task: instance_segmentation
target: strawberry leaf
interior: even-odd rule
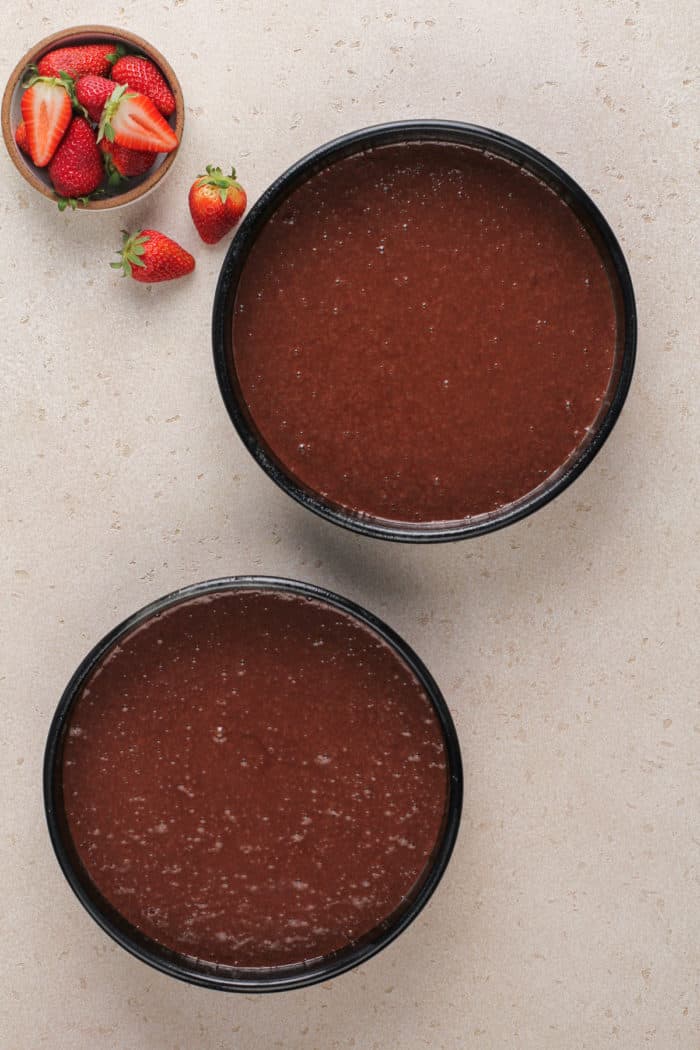
[[[118,42],[113,51],[106,55],[106,60],[111,64],[115,63],[126,54],[126,49],[124,45]]]
[[[103,158],[109,188],[118,188],[128,180],[117,169],[110,155],[104,151]]]
[[[30,64],[24,72],[21,86],[24,88],[28,88],[39,76],[38,68],[36,64]]]
[[[89,195],[76,198],[68,197],[58,197],[57,202],[59,211],[63,212],[69,207],[74,211],[77,209],[78,205],[87,205],[91,198]],[[98,189],[93,196],[96,196],[100,193]]]
[[[146,268],[146,262],[141,258],[145,251],[144,245],[150,238],[140,231],[132,236],[126,231],[122,231],[123,237],[123,244],[121,250],[121,261],[118,263],[113,263],[110,265],[116,269],[121,268],[125,276],[132,276],[132,268],[135,266],[141,268]]]
[[[98,129],[97,141],[98,143],[104,138],[110,143],[114,142],[114,131],[110,123],[107,120],[106,122],[104,112]]]
[[[30,87],[37,83],[45,83],[54,86],[60,85],[66,89],[70,96],[70,91],[68,87],[68,82],[73,83],[72,79],[67,73],[62,73],[58,76],[43,76],[39,74],[37,69],[36,73],[32,71],[22,83],[22,87],[25,89]],[[34,67],[29,67],[29,70],[33,70]]]
[[[59,82],[64,86],[71,100],[73,110],[81,115],[86,119],[89,119],[89,115],[86,109],[79,103],[77,96],[75,79],[64,73],[59,73]]]
[[[121,102],[125,99],[134,96],[125,93],[127,89],[127,85],[117,85],[107,101],[103,109],[98,129],[97,142],[99,143],[105,137],[109,142],[114,142],[114,131],[111,124],[111,120],[117,111]]]
[[[198,176],[196,183],[197,187],[212,186],[219,189],[219,195],[222,203],[225,204],[230,189],[240,189],[240,186],[236,179],[235,167],[232,167],[230,176],[224,175],[221,168],[211,165],[206,165],[206,175]]]

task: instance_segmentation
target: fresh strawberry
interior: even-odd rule
[[[103,138],[99,144],[104,156],[105,167],[108,177],[108,181],[111,186],[117,186],[125,179],[141,175],[148,171],[156,160],[157,154],[153,152],[131,150]]]
[[[37,63],[40,76],[58,76],[62,72],[73,78],[89,74],[100,76],[108,75],[113,62],[117,61],[125,51],[122,45],[108,44],[92,44],[59,48],[48,53]]]
[[[142,94],[130,92],[125,85],[118,85],[114,90],[104,110],[99,129],[98,141],[105,138],[129,149],[169,153],[178,146],[177,136],[150,98]]]
[[[245,211],[247,200],[246,192],[236,180],[236,170],[232,167],[231,176],[224,176],[221,169],[208,165],[206,169],[207,174],[198,177],[190,189],[188,199],[192,219],[203,241],[209,244],[217,243],[236,225]]]
[[[148,58],[132,55],[126,55],[118,60],[113,67],[111,75],[113,80],[117,83],[128,86],[130,90],[140,93],[150,98],[162,114],[167,117],[175,111],[176,105],[174,96],[159,69]]]
[[[27,89],[21,97],[21,113],[25,124],[30,156],[37,167],[45,167],[53,156],[71,120],[72,110],[71,99],[67,82],[59,78],[35,76],[29,80]]]
[[[26,125],[24,121],[20,121],[16,128],[14,138],[15,136],[15,141],[19,149],[25,154],[29,154],[29,146]]]
[[[195,260],[193,256],[173,240],[158,231],[150,229],[144,229],[131,236],[125,230],[123,245],[120,250],[121,260],[110,264],[113,268],[122,270],[124,276],[130,276],[137,281],[144,283],[154,283],[178,278],[192,272],[195,267]]]
[[[97,145],[95,133],[86,118],[78,116],[73,119],[49,166],[48,171],[57,194],[66,201],[71,202],[88,196],[98,188],[104,177],[104,170],[101,152]]]
[[[75,86],[75,93],[77,101],[86,111],[91,120],[95,123],[100,123],[103,110],[114,89],[114,83],[110,79],[92,74],[88,74],[78,79]]]

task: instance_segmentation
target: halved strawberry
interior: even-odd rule
[[[112,66],[124,53],[124,47],[119,44],[92,44],[59,48],[48,53],[38,62],[38,73],[43,76],[59,76],[62,72],[73,78],[88,74],[103,76],[108,74]]]
[[[25,124],[30,156],[37,167],[45,167],[53,156],[70,122],[72,114],[71,99],[66,81],[57,77],[32,77],[21,99],[21,112]]]
[[[175,111],[176,105],[174,96],[167,82],[155,64],[145,57],[133,55],[125,55],[116,62],[112,68],[111,77],[116,83],[127,85],[130,90],[144,94],[152,100],[160,112],[165,116],[169,116]]]
[[[154,283],[178,278],[192,272],[195,267],[195,260],[193,256],[173,240],[160,232],[152,229],[143,229],[133,235],[123,232],[124,241],[120,252],[121,260],[110,264],[113,268],[122,270],[124,276],[129,276],[140,283]]]
[[[88,74],[78,79],[75,85],[75,93],[77,101],[85,110],[92,121],[98,124],[101,119],[104,107],[111,96],[115,86],[113,81],[104,77]]]
[[[178,146],[177,136],[151,100],[144,95],[127,91],[126,85],[119,85],[114,90],[104,109],[99,130],[98,141],[105,138],[129,149],[169,153]]]
[[[131,150],[103,138],[99,144],[103,153],[109,186],[119,186],[125,179],[141,175],[148,171],[153,165],[157,156],[156,152]]]

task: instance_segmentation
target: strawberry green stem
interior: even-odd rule
[[[75,198],[71,197],[67,197],[57,196],[57,203],[59,211],[63,213],[69,206],[73,211],[80,205],[82,206],[86,205],[92,200],[99,198],[104,195],[104,189],[98,187],[93,193]]]
[[[144,246],[150,238],[140,231],[132,236],[126,231],[122,231],[123,237],[122,247],[118,251],[121,257],[120,261],[109,263],[112,268],[122,270],[122,276],[131,276],[133,266],[145,268],[145,263],[142,258],[145,251]]]
[[[55,86],[61,86],[65,88],[72,100],[75,100],[75,80],[66,73],[62,72],[57,76],[45,76],[39,75],[38,70],[36,66],[30,66],[25,74],[25,78],[22,83],[22,87],[25,89],[32,87],[35,83],[45,83]]]
[[[97,140],[98,143],[104,138],[110,142],[114,142],[114,131],[111,124],[112,119],[116,113],[122,101],[135,97],[134,92],[128,93],[128,85],[125,84],[116,86],[104,107],[99,125]]]
[[[225,176],[221,168],[207,165],[205,175],[198,176],[197,181],[197,187],[210,186],[218,187],[222,203],[225,204],[230,188],[241,189],[241,185],[237,182],[235,168],[231,168],[231,176]]]
[[[109,187],[113,188],[117,188],[128,181],[126,177],[122,175],[116,167],[112,159],[108,153],[104,153],[103,157],[106,175]]]
[[[121,43],[117,43],[113,51],[106,56],[106,61],[113,65],[122,57],[126,54],[126,47]]]
[[[58,208],[61,213],[69,207],[75,211],[79,204],[85,205],[89,202],[90,198],[89,196],[82,196],[84,197],[74,198],[58,197],[57,202]]]

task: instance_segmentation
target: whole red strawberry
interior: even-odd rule
[[[176,106],[174,96],[159,69],[147,58],[131,55],[126,55],[118,60],[113,67],[111,75],[113,80],[117,83],[127,85],[132,90],[149,97],[164,116],[170,116],[175,110]]]
[[[94,130],[86,119],[78,116],[74,118],[48,166],[49,175],[57,193],[63,200],[58,203],[62,211],[69,202],[74,208],[76,199],[86,198],[98,188],[104,176],[104,169],[101,152],[97,144]]]
[[[232,168],[231,176],[224,176],[221,169],[208,165],[206,169],[207,174],[198,177],[190,189],[188,198],[191,215],[200,236],[205,243],[214,244],[221,240],[239,221],[245,210],[247,202],[246,192],[237,181],[235,169]]]
[[[83,106],[91,120],[95,123],[99,123],[105,106],[114,89],[114,82],[104,77],[89,74],[79,78],[75,85],[75,94],[78,102]]]
[[[41,76],[58,76],[62,72],[73,78],[89,74],[100,76],[108,75],[112,64],[125,52],[121,45],[107,43],[105,44],[92,44],[59,48],[46,54],[38,63],[38,71]]]
[[[25,154],[29,155],[29,145],[26,125],[24,121],[20,121],[15,130],[15,141],[19,149]]]
[[[133,235],[124,232],[124,242],[120,250],[121,260],[110,264],[113,268],[122,270],[124,276],[129,276],[140,283],[154,283],[179,278],[193,271],[195,267],[195,260],[192,255],[170,238],[158,231],[150,229],[144,229]]]
[[[110,186],[118,186],[124,179],[142,175],[152,167],[157,157],[157,153],[149,151],[137,150],[132,150],[111,142],[106,139],[102,139],[99,144],[104,156],[104,162]]]

